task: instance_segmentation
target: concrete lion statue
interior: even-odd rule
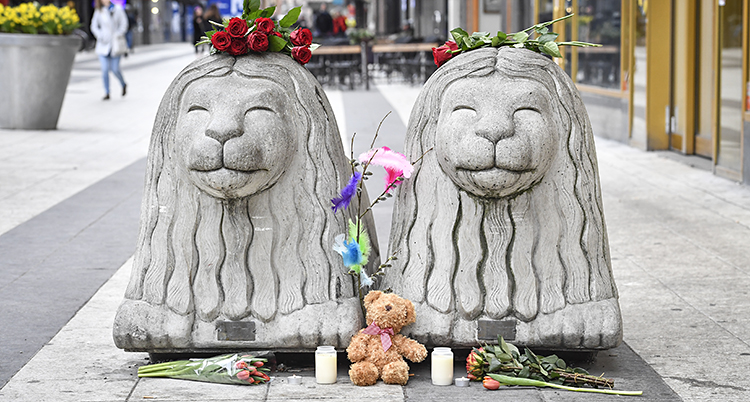
[[[413,160],[429,150],[409,181],[405,182],[397,195],[390,238],[390,252],[398,251],[399,260],[386,274],[384,286],[414,302],[418,322],[403,331],[427,345],[476,346],[483,323],[505,323],[505,338],[529,346],[570,349],[604,349],[616,347],[622,340],[622,326],[616,287],[613,281],[592,130],[583,104],[570,78],[550,59],[526,49],[483,48],[455,56],[432,75],[419,95],[409,120],[405,148],[407,157]],[[483,339],[497,339],[497,332]]]
[[[347,219],[355,217],[353,210],[334,215],[330,200],[345,185],[351,173],[329,102],[314,76],[290,57],[272,52],[236,57],[223,54],[201,58],[188,65],[175,79],[164,96],[155,120],[148,158],[139,237],[129,285],[115,320],[114,339],[119,348],[157,353],[229,348],[313,349],[320,343],[344,348],[363,321],[355,286],[332,247],[336,235],[347,231]],[[370,267],[379,264],[377,249],[372,251]],[[372,218],[364,222],[374,237]]]

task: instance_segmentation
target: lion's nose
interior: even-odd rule
[[[478,121],[476,127],[476,135],[485,138],[495,144],[501,140],[512,136],[514,132],[513,122],[511,117],[503,116],[499,114],[485,116]]]
[[[217,141],[222,144],[232,138],[238,137],[243,135],[243,124],[235,118],[231,118],[227,116],[217,116],[210,121],[208,127],[206,128],[205,135],[216,140]]]
[[[392,308],[392,306],[390,305],[386,305],[385,308],[386,311],[390,311]]]

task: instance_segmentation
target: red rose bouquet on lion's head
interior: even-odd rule
[[[312,43],[312,34],[308,28],[292,28],[299,18],[301,7],[293,8],[282,18],[277,22],[270,18],[275,13],[275,6],[260,10],[260,0],[245,0],[244,5],[244,11],[241,17],[226,19],[221,24],[213,22],[215,29],[208,32],[197,45],[206,44],[211,44],[211,54],[222,52],[235,56],[239,56],[253,52],[280,52],[288,55],[301,64],[305,64],[310,60],[313,50],[319,46]]]

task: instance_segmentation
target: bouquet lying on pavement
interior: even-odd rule
[[[239,354],[235,353],[216,356],[211,358],[183,360],[142,366],[138,368],[138,377],[166,377],[216,383],[249,385],[254,384],[263,384],[270,380],[266,373],[270,370],[263,366],[268,359],[255,357],[248,354]]]
[[[587,392],[622,395],[642,395],[641,391],[613,391],[614,380],[590,375],[585,369],[568,367],[564,360],[555,355],[540,357],[527,348],[522,355],[516,346],[505,342],[502,337],[498,337],[498,345],[474,348],[466,360],[467,377],[476,381],[482,380],[485,388],[496,391],[501,385],[509,386],[513,385],[524,386],[549,387],[580,392]],[[570,385],[594,387],[590,388],[573,387]],[[608,389],[598,389],[600,387]]]

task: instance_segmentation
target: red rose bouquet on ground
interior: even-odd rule
[[[275,13],[275,6],[260,10],[260,0],[244,1],[244,11],[241,18],[237,17],[226,19],[221,24],[213,22],[215,29],[207,32],[203,39],[196,45],[211,44],[211,54],[222,52],[235,56],[243,55],[252,52],[279,52],[289,55],[301,64],[305,64],[310,60],[312,52],[318,45],[312,43],[312,35],[309,29],[305,28],[294,29],[290,28],[296,23],[301,11],[301,7],[292,8],[283,18],[276,22],[270,18]]]
[[[268,359],[255,357],[248,354],[226,354],[209,358],[184,360],[142,366],[138,368],[138,377],[166,377],[216,383],[252,385],[257,384],[263,384],[270,380],[267,374],[269,370],[264,366]]]

